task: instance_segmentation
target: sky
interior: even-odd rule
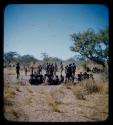
[[[71,34],[85,31],[89,28],[93,28],[96,32],[105,27],[109,25],[109,11],[107,7],[105,5],[101,4],[9,4],[9,5],[5,7],[4,14],[4,52],[15,51],[21,55],[25,55],[27,54],[32,55],[36,58],[38,59],[42,59],[41,53],[46,52],[49,56],[53,57],[57,57],[64,60],[76,55],[77,54],[69,50],[69,47],[74,44],[70,36]]]

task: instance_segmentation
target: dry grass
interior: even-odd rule
[[[59,105],[60,104],[62,104],[62,100],[64,96],[64,92],[62,90],[64,89],[62,87],[54,90],[51,90],[50,93],[51,97],[53,98],[55,103]]]
[[[42,87],[41,86],[40,93],[41,94],[45,94],[44,88]]]
[[[108,83],[106,83],[106,82],[102,80],[99,81],[85,80],[81,82],[75,86],[71,87],[71,89],[73,93],[78,100],[78,103],[80,108],[77,109],[79,114],[80,114],[85,117],[95,120],[105,120],[108,116],[108,106],[109,108],[108,103]]]
[[[28,97],[25,97],[25,102],[23,102],[27,105],[31,105],[30,104],[35,102],[34,98],[30,97],[26,98]]]
[[[44,87],[37,86],[37,89],[34,89],[34,87],[28,86],[24,86],[24,88],[18,83],[14,85],[8,85],[6,82],[4,85],[4,102],[5,106],[7,113],[6,111],[7,116],[13,119],[19,119],[25,116],[19,116],[19,110],[18,113],[15,105],[21,100],[22,108],[27,105],[29,107],[31,107],[31,109],[29,109],[31,112],[32,113],[27,115],[30,115],[39,111],[46,111],[46,110],[52,113],[56,112],[59,113],[65,113],[67,110],[68,107],[70,112],[71,113],[70,106],[74,107],[78,114],[79,115],[86,117],[90,119],[102,120],[107,118],[108,114],[108,84],[103,80],[98,81],[88,80],[84,80],[75,85],[72,85],[72,83],[66,84],[62,86],[58,87],[54,86],[56,87],[50,86],[49,90],[46,86]],[[67,99],[71,98],[71,101],[69,100],[68,106],[67,103],[63,103]],[[20,95],[18,96],[14,99],[16,100],[13,100],[16,94]],[[73,100],[73,95],[76,97],[74,102]],[[47,110],[46,108],[45,104],[46,106],[47,104]],[[62,108],[63,106],[63,112],[62,110],[61,106]],[[19,96],[20,96],[21,99],[19,99]],[[72,117],[73,114],[71,114],[71,117]],[[39,91],[37,90],[38,88],[39,90]],[[36,107],[36,108],[33,107],[37,106]],[[14,110],[12,109],[13,107],[14,109]],[[68,94],[66,93],[69,92]],[[24,89],[25,87],[25,91]],[[71,102],[72,100],[72,104]],[[39,108],[38,106],[39,104]]]
[[[89,118],[97,120],[105,120],[108,116],[108,106],[109,108],[108,103],[108,95],[103,94],[101,95],[97,93],[93,93],[95,94],[89,95],[87,96],[87,100],[89,101],[78,101],[79,107],[80,107],[78,113],[79,113],[83,116]]]
[[[88,93],[88,94],[97,93],[102,94],[108,92],[107,83],[104,83],[104,82],[100,80],[101,81],[96,82],[93,80],[84,80],[86,81],[82,81],[84,82],[80,84],[83,84],[83,86]]]
[[[16,91],[6,83],[4,85],[4,98],[14,98],[15,94],[16,96]]]
[[[69,88],[73,91],[73,93],[78,99],[82,99],[85,100],[85,95],[88,95],[94,93],[103,94],[107,94],[108,92],[108,84],[104,82],[101,80],[97,82],[96,82],[93,80],[84,80],[82,81],[78,84],[75,86]]]
[[[13,104],[13,98],[14,98],[16,94],[15,90],[12,89],[14,88],[9,87],[9,86],[6,82],[4,85],[4,102],[5,106],[13,106],[14,102]]]
[[[35,92],[30,88],[27,88],[28,92],[32,94]]]
[[[60,113],[61,112],[59,108],[59,105],[54,99],[51,95],[47,95],[47,102],[50,107],[51,107],[53,112],[59,112]]]
[[[7,74],[10,75],[16,75],[16,70],[14,69],[7,69]]]
[[[54,90],[51,90],[47,96],[47,102],[50,107],[51,107],[53,112],[56,112],[61,113],[62,111],[60,109],[60,105],[63,104],[62,100],[64,96],[64,92],[62,91],[63,87],[61,87]]]
[[[73,93],[75,96],[76,98],[77,96],[77,99],[83,100],[87,99],[85,97],[84,91],[85,92],[84,88],[80,86],[75,86],[78,88],[73,87],[72,89]]]

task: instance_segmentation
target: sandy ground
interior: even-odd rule
[[[25,76],[23,72],[21,74],[20,81],[26,82],[26,85],[20,84],[20,82],[16,80],[16,76],[14,72],[8,72],[5,68],[4,73],[4,83],[6,83],[7,88],[5,94],[7,98],[4,98],[4,115],[7,120],[15,121],[40,122],[72,122],[97,121],[101,121],[106,119],[108,115],[108,94],[94,94],[85,96],[86,100],[78,100],[76,96],[75,96],[70,88],[71,87],[67,87],[63,84],[55,86],[44,85],[32,86],[28,83],[29,77],[29,75]],[[107,108],[107,110],[103,111],[103,103],[105,103]]]

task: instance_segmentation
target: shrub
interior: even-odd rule
[[[77,99],[83,100],[87,99],[85,97],[85,91],[83,87],[81,86],[73,86],[72,89],[73,94],[77,97]]]
[[[101,93],[106,93],[107,89],[107,84],[101,80],[97,82],[96,82],[93,80],[84,80],[83,82],[82,80],[81,87],[82,85],[87,92],[87,94],[98,93],[103,94]]]

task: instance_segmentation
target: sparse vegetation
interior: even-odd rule
[[[70,83],[72,82],[57,86],[25,86],[23,87],[20,82],[21,81],[18,81],[14,84],[4,83],[4,106],[5,112],[4,112],[7,119],[18,121],[22,119],[25,121],[26,114],[28,117],[29,121],[32,121],[32,113],[36,116],[38,117],[36,118],[42,117],[48,113],[47,117],[50,117],[49,114],[57,114],[61,115],[62,112],[65,116],[67,112],[70,116],[70,118],[74,117],[76,116],[72,113],[72,111],[78,114],[76,117],[82,116],[84,120],[86,117],[90,120],[98,121],[99,120],[104,120],[107,118],[108,114],[108,82],[101,73],[99,77],[101,79],[97,80],[84,80],[80,82],[76,82],[76,84]],[[64,117],[62,114],[62,122]],[[71,109],[73,106],[73,110]],[[22,115],[20,115],[21,113],[22,111]],[[24,114],[25,111],[25,116]]]
[[[88,94],[96,93],[100,93],[101,94],[106,92],[107,90],[106,83],[102,82],[101,80],[97,82],[96,82],[93,80],[84,80],[83,83],[82,83]]]
[[[59,112],[60,113],[61,112],[59,108],[59,103],[58,105],[57,101],[55,101],[53,97],[50,95],[48,95],[47,98],[48,105],[51,107],[53,112]]]
[[[64,96],[64,91],[63,93],[62,88],[58,88],[60,89],[57,89],[53,91],[51,89],[50,94],[53,99],[55,103],[59,105],[60,104],[62,104],[62,99]]]
[[[41,86],[40,93],[41,94],[45,94],[44,88],[42,87]]]
[[[84,80],[82,81],[77,85],[69,88],[73,91],[73,93],[78,99],[82,99],[85,100],[85,95],[88,95],[93,93],[104,94],[108,93],[108,87],[107,83],[104,82],[100,80],[101,81],[96,82],[93,80]]]
[[[74,95],[78,98],[76,99],[85,100],[84,88],[80,86],[76,86],[78,87],[76,89],[74,85],[72,89]]]

